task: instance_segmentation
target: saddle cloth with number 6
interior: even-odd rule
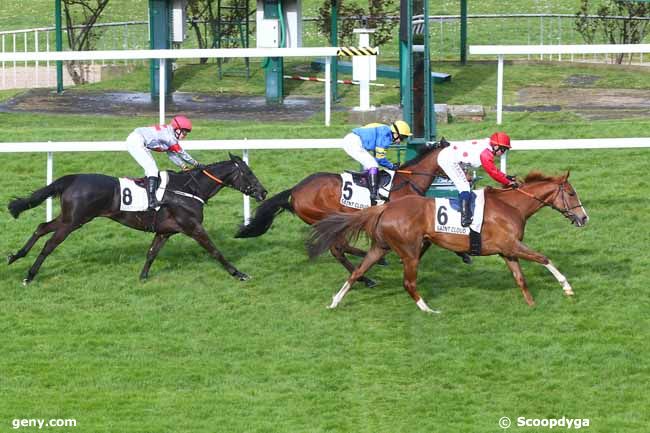
[[[442,198],[436,197],[435,200],[436,205],[435,226],[435,231],[439,232],[455,234],[469,235],[470,228],[474,231],[480,233],[482,226],[485,200],[484,197],[484,189],[472,191],[475,196],[474,204],[473,221],[470,227],[461,227],[461,216],[458,205],[459,199]]]
[[[120,211],[132,211],[130,212],[145,211],[148,209],[148,199],[146,189],[138,184],[131,178],[123,178],[119,178],[120,188]],[[156,194],[158,201],[162,200],[168,181],[168,173],[164,171],[159,172],[160,180],[159,188],[157,189]]]

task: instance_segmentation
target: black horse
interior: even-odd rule
[[[8,265],[26,255],[39,238],[49,233],[54,232],[29,270],[23,284],[32,281],[46,257],[72,232],[97,217],[106,217],[132,228],[156,233],[148,253],[140,278],[146,280],[152,263],[167,240],[176,233],[182,233],[194,239],[225,267],[232,276],[242,281],[250,278],[235,268],[219,251],[211,240],[202,224],[204,204],[225,186],[229,186],[260,201],[265,198],[267,192],[245,162],[237,156],[230,154],[230,160],[209,164],[204,170],[196,169],[182,173],[169,172],[169,179],[163,199],[163,206],[157,211],[128,212],[120,211],[120,188],[119,179],[99,174],[78,174],[63,176],[47,186],[34,192],[29,197],[13,199],[8,206],[11,215],[16,218],[24,211],[39,205],[50,196],[60,196],[61,212],[54,220],[39,225],[33,235],[19,251],[8,256]]]

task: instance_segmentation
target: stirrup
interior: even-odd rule
[[[162,201],[158,201],[156,197],[152,202],[148,202],[148,210],[154,210],[158,207],[160,207],[164,204]]]

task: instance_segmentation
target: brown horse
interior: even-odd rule
[[[417,268],[422,255],[431,242],[455,252],[467,252],[469,247],[468,235],[435,232],[435,199],[411,196],[352,214],[336,213],[313,226],[314,234],[308,246],[310,257],[315,257],[343,239],[352,239],[365,230],[371,240],[371,247],[363,261],[334,297],[330,308],[335,308],[353,284],[376,262],[383,257],[392,249],[401,257],[404,270],[404,287],[422,311],[431,313],[438,312],[429,308],[416,290]],[[568,282],[547,257],[531,249],[522,242],[526,220],[544,206],[549,206],[558,211],[578,227],[584,226],[589,219],[574,189],[568,181],[568,171],[564,176],[547,177],[536,171],[527,176],[523,185],[517,189],[500,189],[486,188],[481,250],[480,255],[500,254],[511,271],[527,303],[533,307],[534,301],[529,291],[518,259],[525,259],[539,263],[546,267],[561,284],[566,295],[573,295],[573,291]]]
[[[271,226],[276,216],[284,210],[288,210],[296,215],[306,223],[311,225],[336,212],[355,212],[359,210],[343,206],[340,202],[342,185],[340,175],[335,173],[326,173],[320,172],[309,176],[293,187],[277,194],[264,202],[257,209],[255,215],[247,225],[241,227],[236,238],[256,237],[266,233]],[[409,195],[424,195],[438,172],[439,168],[437,161],[438,152],[448,144],[443,138],[440,146],[424,146],[416,157],[403,164],[396,172],[389,197],[390,201]],[[329,246],[331,254],[351,273],[354,269],[354,265],[346,258],[345,253],[360,257],[365,257],[365,251],[350,246],[346,241],[339,244],[333,244]],[[370,287],[375,285],[375,281],[363,276],[359,279]]]

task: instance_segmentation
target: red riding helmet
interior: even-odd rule
[[[178,115],[173,118],[171,122],[171,126],[172,126],[174,130],[180,129],[189,132],[191,132],[192,128],[192,124],[190,120],[186,117],[181,115]]]
[[[493,147],[503,147],[509,149],[511,148],[510,137],[506,133],[502,132],[496,132],[490,136],[490,145]]]

